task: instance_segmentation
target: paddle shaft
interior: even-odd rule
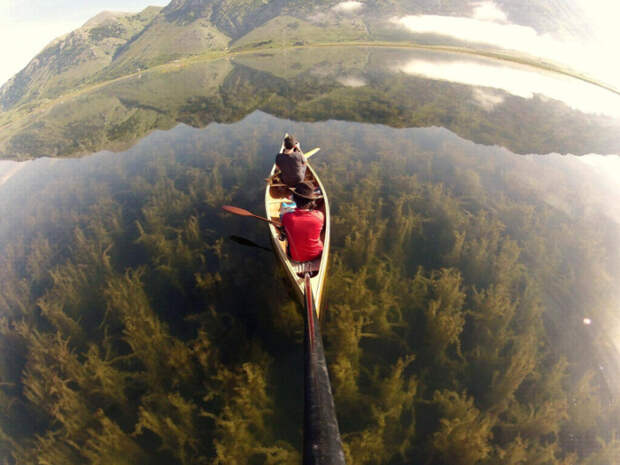
[[[252,213],[247,210],[241,208],[228,205],[223,205],[222,209],[230,213],[235,214],[240,216],[253,217],[258,219],[269,223],[277,227],[281,227],[281,223],[273,221],[269,219]]]
[[[273,221],[268,219],[264,217],[259,216],[254,214],[252,214],[248,216],[250,216],[269,223],[275,226],[276,227],[281,227],[281,224],[278,222]]]

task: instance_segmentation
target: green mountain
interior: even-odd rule
[[[469,16],[478,2],[473,0],[455,1],[370,0],[362,2],[340,2],[335,0],[172,0],[165,8],[150,7],[137,14],[103,12],[78,29],[52,42],[22,70],[0,88],[0,108],[5,111],[27,104],[39,104],[80,88],[135,73],[160,64],[212,52],[225,53],[254,48],[268,48],[356,41],[398,41],[460,45],[455,40],[433,36],[414,35],[396,26],[389,20],[395,16],[426,14]],[[582,32],[579,12],[570,2],[562,3],[539,0],[528,2],[527,8],[515,0],[504,0],[498,3],[510,21],[533,28],[540,33],[563,30],[573,33]]]

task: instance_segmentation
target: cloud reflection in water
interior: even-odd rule
[[[613,117],[620,118],[620,96],[597,86],[591,85],[572,78],[555,73],[546,72],[522,65],[508,64],[501,64],[496,61],[479,59],[466,59],[447,61],[433,61],[417,58],[396,66],[394,69],[408,74],[422,76],[427,78],[503,90],[513,95],[525,98],[532,98],[536,95],[541,95],[563,102],[572,108],[588,113],[602,113]]]
[[[482,44],[502,49],[518,51],[528,55],[563,64],[601,80],[620,89],[620,66],[617,60],[609,58],[617,55],[616,45],[620,39],[616,23],[620,7],[606,0],[587,1],[581,0],[585,22],[595,35],[585,37],[561,36],[557,34],[541,34],[531,27],[508,22],[507,16],[494,2],[488,1],[482,2],[474,9],[473,17],[463,17],[432,15],[412,15],[393,18],[392,22],[415,34],[430,34],[448,37],[466,42]]]

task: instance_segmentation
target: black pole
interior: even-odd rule
[[[306,273],[305,280],[305,305],[306,309],[305,328],[305,375],[304,438],[303,465],[345,465],[344,457],[327,368],[314,299],[310,284],[310,277]]]

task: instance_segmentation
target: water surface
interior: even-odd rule
[[[312,161],[327,189],[332,207],[333,237],[323,332],[339,420],[349,464],[610,463],[616,448],[618,379],[618,286],[620,227],[618,204],[618,119],[604,107],[586,108],[534,85],[529,93],[479,80],[460,79],[442,71],[466,63],[512,72],[505,64],[450,55],[396,50],[296,51],[294,56],[254,55],[194,65],[169,73],[150,73],[59,104],[19,129],[5,146],[6,154],[41,157],[26,164],[0,163],[0,425],[1,457],[9,463],[299,463],[303,406],[302,314],[273,254],[229,239],[235,235],[269,247],[265,224],[225,214],[220,207],[229,203],[261,213],[264,182],[285,131],[296,134],[306,148],[322,147]],[[531,83],[556,77],[531,75]]]

